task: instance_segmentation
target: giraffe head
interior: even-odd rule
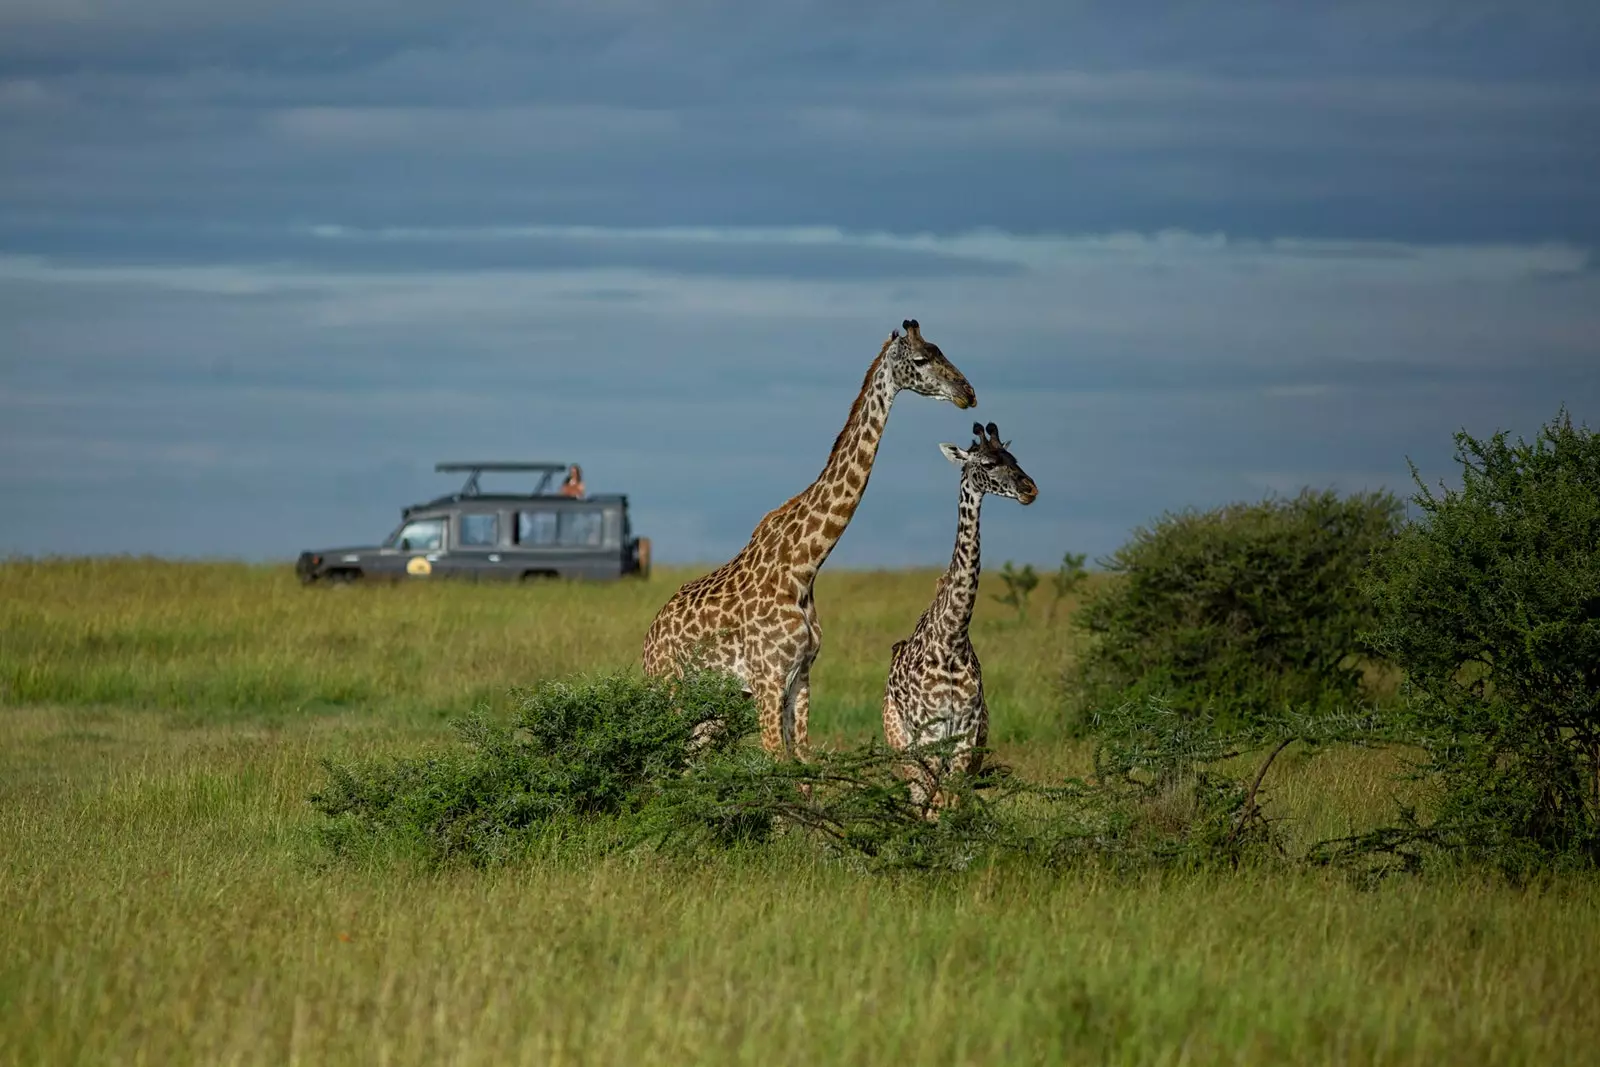
[[[986,425],[973,423],[975,439],[967,450],[952,444],[941,444],[940,449],[951,462],[962,468],[964,477],[971,477],[980,492],[1019,500],[1025,506],[1037,499],[1038,491],[1035,482],[1023,471],[1007,448],[1008,443],[1000,440],[996,424],[992,422]]]
[[[965,377],[947,359],[937,345],[923,338],[917,319],[907,319],[902,323],[903,333],[894,330],[884,348],[884,356],[889,362],[895,388],[899,390],[909,389],[922,395],[948,400],[959,408],[966,409],[976,406],[976,392]]]

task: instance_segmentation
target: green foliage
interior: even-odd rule
[[[1087,579],[1088,573],[1084,565],[1087,559],[1086,554],[1066,552],[1058,571],[1052,577],[1052,587],[1053,597],[1050,607],[1047,621],[1053,622],[1057,611],[1064,599],[1078,591]]]
[[[1358,575],[1373,553],[1390,543],[1401,521],[1403,505],[1387,492],[1341,496],[1307,489],[1294,498],[1234,504],[1209,511],[1165,515],[1152,526],[1137,528],[1131,541],[1102,563],[1117,577],[1090,596],[1074,620],[1092,639],[1068,678],[1070,703],[1080,729],[1089,727],[1090,711],[1162,693],[1180,716],[1216,716],[1226,725],[1249,725],[1291,707],[1332,708],[1352,704],[1361,692],[1360,635],[1373,621],[1372,607],[1359,587]]]
[[[541,846],[606,851],[647,845],[682,853],[770,843],[786,830],[874,868],[959,869],[1003,837],[1003,825],[965,776],[939,774],[940,750],[900,755],[876,744],[844,751],[818,753],[809,763],[776,762],[746,741],[757,731],[753,708],[735,678],[694,671],[678,683],[616,675],[578,684],[551,682],[525,698],[510,727],[475,716],[452,724],[463,744],[425,757],[347,766],[325,761],[328,783],[310,799],[325,818],[318,836],[335,857],[363,862],[408,857],[429,868],[458,863],[481,866],[505,862]],[[913,801],[901,771],[910,758],[933,771],[938,789],[957,800],[958,810],[937,821]]]
[[[951,742],[908,753],[896,753],[877,743],[817,753],[807,763],[775,763],[755,749],[731,750],[697,764],[681,777],[662,782],[656,802],[644,813],[636,839],[680,850],[769,842],[781,833],[797,835],[832,856],[871,870],[962,870],[981,858],[991,859],[1017,847],[1017,825],[995,802],[1028,790],[1028,786],[994,769],[977,779],[944,771]],[[930,810],[914,801],[902,772],[909,764],[919,767],[954,805],[934,819]],[[996,794],[985,798],[978,789],[990,789]]]
[[[1026,620],[1029,597],[1038,584],[1040,579],[1032,564],[1026,564],[1020,569],[1014,568],[1013,563],[1007,560],[998,574],[1006,589],[1004,594],[996,594],[994,598],[999,602],[1015,609],[1018,623]]]
[[[1312,736],[1298,724],[1255,735],[1221,733],[1214,722],[1177,714],[1157,700],[1110,712],[1096,751],[1094,776],[1055,786],[1034,783],[993,764],[977,777],[947,771],[950,742],[902,753],[876,743],[816,754],[807,762],[775,761],[748,742],[757,724],[735,679],[693,672],[677,683],[613,676],[578,684],[550,683],[526,698],[511,727],[473,716],[454,725],[463,744],[424,757],[346,766],[326,762],[327,784],[310,799],[325,818],[317,833],[334,858],[379,864],[406,857],[426,867],[499,864],[541,850],[603,852],[646,847],[684,856],[789,843],[871,870],[960,871],[977,864],[1020,863],[1048,869],[1090,863],[1122,871],[1237,863],[1273,842],[1257,798],[1265,768],[1289,740]],[[1283,737],[1252,782],[1234,777],[1219,765],[1278,739]],[[906,776],[915,768],[950,805],[935,813],[914,800]]]
[[[1600,435],[1574,426],[1564,411],[1529,443],[1500,433],[1482,441],[1461,431],[1455,438],[1463,485],[1435,494],[1417,478],[1419,518],[1373,566],[1369,587],[1380,617],[1370,637],[1374,648],[1405,670],[1408,722],[1426,753],[1418,772],[1438,790],[1438,806],[1426,826],[1416,815],[1364,841],[1361,846],[1415,864],[1417,846],[1433,844],[1519,873],[1554,863],[1600,863]]]
[[[696,766],[679,779],[663,784],[652,830],[660,840],[684,839],[685,828],[727,828],[728,832],[700,837],[700,843],[766,840],[780,827],[801,832],[832,854],[872,870],[962,870],[977,864],[1021,865],[1044,869],[1089,865],[1120,872],[1236,865],[1248,858],[1264,858],[1278,847],[1260,805],[1261,781],[1272,761],[1292,739],[1319,740],[1319,733],[1298,722],[1258,735],[1227,734],[1212,723],[1178,715],[1157,699],[1120,707],[1109,713],[1095,751],[1093,775],[1052,785],[1029,781],[1003,767],[990,768],[976,780],[942,770],[947,754],[937,745],[901,754],[876,744],[818,755],[810,764],[774,764],[734,750]],[[913,802],[899,771],[910,761],[933,779],[934,788],[955,802],[935,818]],[[1253,778],[1238,779],[1221,764],[1271,745]]]
[[[1045,827],[1049,850],[1058,861],[1093,859],[1119,870],[1174,867],[1235,866],[1248,855],[1260,853],[1274,842],[1251,785],[1218,766],[1246,750],[1208,718],[1178,714],[1161,698],[1150,697],[1113,708],[1099,718],[1091,777],[1071,780],[1053,794],[1055,811]]]
[[[524,696],[509,728],[475,715],[452,724],[466,746],[423,758],[350,766],[325,762],[329,783],[310,798],[327,820],[320,835],[335,855],[395,852],[414,855],[428,866],[460,860],[475,864],[494,863],[522,852],[547,830],[568,831],[577,817],[618,818],[639,812],[662,780],[683,773],[693,760],[709,758],[732,747],[756,728],[754,708],[736,680],[721,674],[692,671],[676,682],[614,675],[581,684],[551,682]]]
[[[1243,728],[1231,728],[1207,712],[1182,713],[1161,697],[1130,701],[1096,716],[1092,777],[1073,781],[1052,794],[1058,808],[1048,829],[1056,859],[1089,856],[1120,869],[1232,867],[1285,853],[1263,808],[1266,774],[1283,752],[1296,742],[1309,751],[1336,744],[1371,746],[1391,740],[1385,721],[1370,711],[1290,711]]]

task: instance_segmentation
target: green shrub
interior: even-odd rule
[[[1372,609],[1357,580],[1372,554],[1391,540],[1402,518],[1403,504],[1383,492],[1347,496],[1306,490],[1296,497],[1165,515],[1150,527],[1136,529],[1131,541],[1101,563],[1115,578],[1092,592],[1074,620],[1091,638],[1068,682],[1070,712],[1080,730],[1092,729],[1092,712],[1159,693],[1180,715],[1214,715],[1225,725],[1246,725],[1291,706],[1325,708],[1352,703],[1360,696],[1359,634],[1373,623]]]
[[[1210,723],[1175,717],[1157,702],[1114,710],[1096,753],[1096,776],[1051,787],[1029,782],[992,763],[980,777],[941,773],[941,745],[919,752],[892,752],[878,743],[818,753],[808,762],[774,761],[753,744],[755,717],[736,680],[707,673],[672,683],[618,675],[577,684],[550,683],[528,697],[510,727],[475,716],[454,724],[462,743],[427,756],[346,766],[327,762],[328,783],[310,799],[324,817],[318,837],[338,861],[383,865],[405,859],[430,869],[455,864],[486,866],[527,858],[645,847],[693,857],[742,847],[796,847],[871,870],[960,871],[982,863],[1019,862],[1045,867],[1092,863],[1123,871],[1236,862],[1271,840],[1256,797],[1260,781],[1238,781],[1216,767],[1219,762],[1266,745],[1266,736],[1218,735]],[[920,761],[940,793],[956,802],[934,819],[913,798],[901,773],[907,760]],[[701,723],[718,725],[708,744],[693,743]]]
[[[497,725],[478,714],[451,724],[466,745],[423,758],[347,766],[324,761],[329,783],[310,800],[327,819],[319,833],[334,855],[402,854],[433,867],[453,860],[484,865],[524,852],[543,832],[607,826],[618,817],[637,813],[649,802],[662,780],[683,774],[693,761],[710,758],[740,744],[756,727],[755,709],[736,679],[722,674],[691,672],[678,681],[615,675],[581,683],[551,682],[524,696],[510,726]],[[703,732],[709,739],[697,748],[695,738]]]
[[[452,723],[461,743],[425,757],[347,765],[324,762],[328,782],[310,800],[325,818],[317,834],[336,859],[381,863],[407,858],[429,869],[459,863],[484,867],[525,856],[537,849],[603,851],[647,845],[681,853],[768,843],[783,826],[833,852],[878,868],[962,868],[1004,839],[1005,827],[975,790],[979,783],[955,774],[938,780],[939,789],[960,799],[958,812],[931,822],[895,770],[907,758],[878,744],[816,755],[810,763],[776,762],[749,741],[758,728],[752,703],[730,675],[691,672],[678,682],[617,675],[576,683],[552,682],[525,696],[509,727],[477,715]]]
[[[1388,723],[1371,709],[1288,712],[1246,727],[1228,726],[1206,711],[1181,713],[1163,698],[1152,696],[1108,709],[1099,714],[1091,777],[1048,792],[1055,804],[1041,831],[1050,841],[1045,851],[1057,862],[1088,859],[1116,870],[1234,867],[1286,855],[1264,806],[1266,773],[1288,746],[1299,743],[1306,751],[1336,745],[1385,745],[1394,739]]]
[[[1021,622],[1026,620],[1030,595],[1039,583],[1039,576],[1031,564],[1026,564],[1020,569],[1016,569],[1012,562],[1007,560],[997,575],[1005,588],[1005,593],[993,595],[996,602],[1015,608],[1017,621]]]
[[[1064,554],[1062,562],[1056,574],[1052,576],[1052,589],[1053,597],[1046,620],[1053,623],[1060,605],[1066,598],[1079,590],[1087,580],[1089,574],[1084,566],[1087,559],[1086,554],[1068,552]]]
[[[1405,671],[1406,719],[1426,752],[1418,771],[1437,788],[1437,807],[1426,825],[1416,817],[1369,842],[1392,850],[1427,841],[1519,872],[1561,862],[1600,863],[1600,435],[1574,426],[1564,411],[1530,442],[1510,443],[1503,431],[1484,441],[1458,432],[1456,458],[1462,469],[1462,488],[1435,494],[1417,479],[1420,517],[1375,564],[1368,585],[1380,617],[1371,637],[1373,647]]]
[[[942,771],[954,742],[931,746],[919,753],[895,753],[876,741],[842,750],[816,752],[807,763],[774,763],[757,749],[730,750],[696,764],[687,774],[662,783],[655,803],[642,813],[635,839],[682,850],[720,849],[739,844],[765,844],[783,830],[829,857],[874,870],[957,870],[1019,850],[1021,826],[994,801],[1033,789],[996,766],[977,779]],[[934,779],[934,787],[957,802],[934,820],[912,797],[906,782],[897,772],[910,759],[919,762]],[[982,796],[980,787],[996,795]]]

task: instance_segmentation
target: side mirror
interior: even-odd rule
[[[407,551],[412,548],[409,538],[402,538],[400,544],[401,551]]]

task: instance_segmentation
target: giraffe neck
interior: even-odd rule
[[[799,497],[800,513],[807,516],[803,535],[791,550],[790,561],[796,572],[809,579],[820,568],[844,532],[865,492],[895,393],[892,369],[885,355],[886,345],[868,369],[860,391],[820,475]]]
[[[942,610],[938,613],[953,631],[964,631],[968,628],[976,602],[981,566],[980,535],[980,515],[984,491],[976,485],[975,479],[963,469],[959,499],[957,534],[951,560],[941,584]]]

